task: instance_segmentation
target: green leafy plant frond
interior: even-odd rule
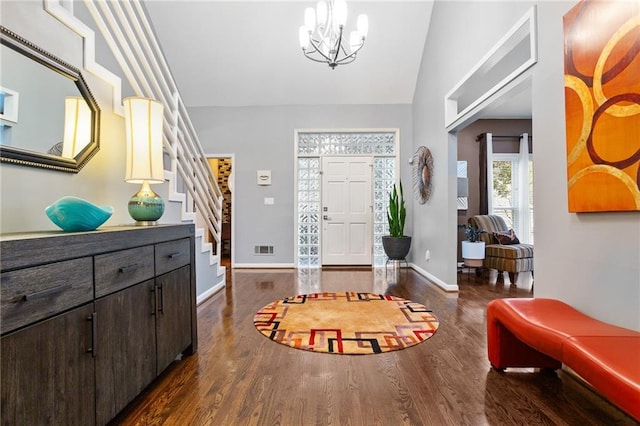
[[[389,196],[389,206],[387,214],[390,235],[394,237],[400,237],[404,236],[404,228],[406,217],[406,210],[403,195],[403,189],[401,181],[399,185],[400,192],[398,193],[395,183],[392,192]]]
[[[483,229],[470,225],[463,225],[464,227],[465,236],[469,242],[476,242],[482,233]]]

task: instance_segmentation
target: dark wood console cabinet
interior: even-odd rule
[[[45,424],[104,425],[114,417],[179,356],[193,354],[197,349],[195,266],[195,230],[193,225],[161,225],[152,227],[107,227],[93,232],[73,233],[53,232],[3,235],[0,239],[0,311],[1,317],[0,364],[1,424]]]

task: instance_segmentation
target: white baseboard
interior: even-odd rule
[[[196,297],[196,305],[199,305],[205,301],[219,291],[225,287],[225,281],[214,286]]]
[[[409,266],[441,288],[447,292],[458,292],[459,288],[457,284],[448,284],[434,275],[428,272],[414,264],[410,262]],[[261,269],[291,269],[295,268],[295,264],[281,263],[275,264],[271,263],[267,264],[241,263],[236,263],[232,268]]]
[[[425,277],[447,292],[458,292],[459,288],[457,284],[448,284],[442,280],[430,273],[421,268],[413,263],[410,263],[411,268],[412,268]]]
[[[295,268],[295,264],[291,263],[235,263],[231,268],[236,268],[259,269],[291,269]]]

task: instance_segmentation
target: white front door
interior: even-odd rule
[[[336,157],[324,156],[322,162],[322,265],[372,265],[372,157]]]

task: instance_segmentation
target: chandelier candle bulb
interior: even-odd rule
[[[341,28],[346,25],[347,15],[347,6],[345,0],[335,0],[333,7],[334,9],[335,17],[337,25]]]
[[[305,27],[307,32],[310,33],[313,31],[316,25],[316,17],[315,12],[313,8],[306,8],[305,13]]]
[[[327,23],[328,11],[328,7],[326,2],[324,1],[320,1],[317,5],[317,21],[318,27],[323,28],[325,27]]]

